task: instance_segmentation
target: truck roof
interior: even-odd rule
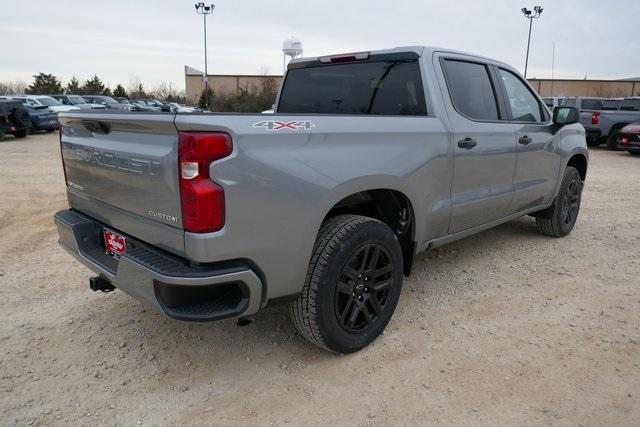
[[[372,55],[413,52],[420,56],[426,56],[430,57],[434,52],[439,52],[469,56],[496,63],[512,69],[514,68],[509,65],[498,60],[480,55],[470,53],[447,48],[443,48],[431,46],[401,46],[392,48],[367,51],[363,50],[359,51],[346,52],[340,53],[340,52],[314,57],[309,57],[295,58],[290,61],[290,64],[303,63],[315,61],[319,60],[319,58],[327,56],[333,56],[348,55],[349,53],[368,52]]]

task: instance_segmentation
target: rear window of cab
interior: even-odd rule
[[[378,61],[358,62],[290,69],[287,73],[283,86],[278,107],[278,113],[333,114],[411,116],[426,116],[427,112],[418,59],[414,60]]]

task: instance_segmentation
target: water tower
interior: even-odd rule
[[[303,54],[303,49],[302,42],[298,39],[292,36],[292,37],[288,39],[283,42],[283,76],[286,70],[286,57],[290,55],[291,59],[304,55]]]

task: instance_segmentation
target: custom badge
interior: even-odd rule
[[[270,131],[302,130],[309,130],[312,128],[316,127],[316,125],[309,121],[292,121],[288,122],[280,121],[262,121],[253,124],[253,128],[264,128]]]

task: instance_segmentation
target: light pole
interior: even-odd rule
[[[197,13],[203,16],[204,34],[204,66],[205,64],[204,74],[205,92],[206,106],[209,111],[210,109],[209,89],[208,82],[208,75],[207,52],[207,28],[206,21],[207,15],[212,14],[215,8],[214,4],[207,5],[203,2],[199,2],[194,5]]]
[[[539,18],[543,11],[543,8],[540,6],[535,6],[533,12],[526,8],[522,8],[521,10],[525,18],[529,20],[529,28],[527,48],[524,76],[526,80],[527,75],[528,63],[530,46],[532,26],[533,19]]]

